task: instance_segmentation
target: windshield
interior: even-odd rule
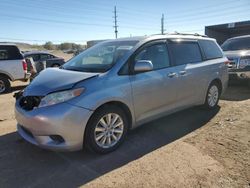
[[[230,39],[224,42],[221,47],[222,47],[223,51],[238,50],[250,49],[250,37],[243,37],[245,38]]]
[[[110,42],[105,42],[92,47],[86,50],[80,54],[70,60],[65,64],[64,64],[62,68],[64,69],[77,71],[88,72],[105,72],[108,70],[118,61],[130,50],[135,46],[138,41],[114,41]]]

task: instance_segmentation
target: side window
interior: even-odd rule
[[[12,60],[23,59],[23,57],[19,50],[16,46],[0,46],[0,60]]]
[[[36,54],[32,55],[33,62],[34,60],[35,62],[40,60],[40,55],[39,54]]]
[[[51,59],[55,58],[56,57],[50,54],[49,56],[48,54],[48,58]]]
[[[199,46],[197,42],[171,42],[170,41],[169,46],[173,55],[173,59],[176,66],[190,63],[195,63],[200,62],[202,61],[202,57],[201,55]]]
[[[207,60],[212,59],[220,58],[224,56],[223,55],[219,47],[214,41],[206,40],[200,40],[199,42],[204,52],[205,56]]]
[[[163,44],[155,44],[151,46],[146,47],[139,52],[140,53],[136,55],[135,60],[135,61],[144,60],[149,60],[151,61],[153,65],[153,69],[155,70],[165,68],[170,66],[170,63],[167,48],[165,43],[161,43]]]
[[[1,50],[0,48],[0,60],[7,60],[8,58],[8,54],[7,50]]]
[[[43,61],[47,60],[48,58],[49,60],[49,55],[47,54],[41,54],[40,56],[40,60]]]

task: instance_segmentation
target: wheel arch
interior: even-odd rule
[[[219,87],[219,91],[221,95],[223,88],[222,81],[218,78],[216,78],[214,79],[210,82],[208,88],[212,83],[216,83]]]
[[[118,107],[123,110],[123,111],[128,119],[129,127],[130,130],[132,127],[132,121],[133,123],[132,118],[133,118],[132,115],[130,108],[124,103],[120,101],[108,101],[110,102],[106,102],[97,107],[95,110],[96,111],[104,107],[109,106],[114,106]],[[94,114],[93,112],[92,116]]]
[[[6,73],[1,71],[0,74],[0,76],[6,77],[8,80],[13,81],[14,80],[10,75]]]

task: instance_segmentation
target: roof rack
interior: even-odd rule
[[[196,33],[193,34],[189,33],[180,33],[176,31],[173,33],[167,33],[170,35],[187,35],[196,36],[205,37],[209,37],[207,35],[203,35]]]

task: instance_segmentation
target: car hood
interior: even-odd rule
[[[49,68],[45,70],[39,73],[39,74],[25,89],[23,95],[26,96],[44,96],[52,92],[69,89],[79,82],[96,76],[100,73],[89,73],[73,71],[61,69],[53,68]]]
[[[250,54],[250,50],[237,50],[233,51],[224,51],[225,55],[229,58],[236,57],[249,56]]]

